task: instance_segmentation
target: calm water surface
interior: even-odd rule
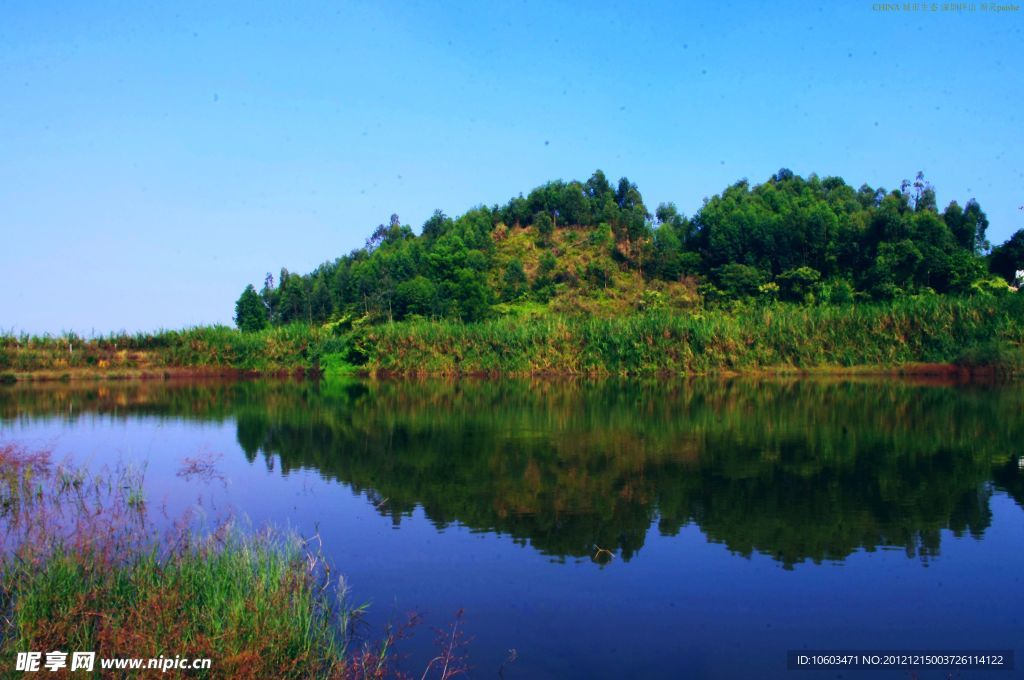
[[[505,677],[835,678],[838,673],[786,672],[786,649],[1014,649],[1024,664],[1024,386],[925,386],[891,381],[663,381],[653,382],[244,382],[18,386],[0,388],[0,441],[47,449],[95,468],[118,463],[145,464],[149,507],[170,518],[190,510],[214,521],[229,514],[321,535],[326,553],[346,576],[355,601],[370,603],[369,626],[375,630],[413,610],[427,621],[404,646],[406,670],[419,672],[434,653],[431,626],[443,627],[464,607],[474,677],[494,677],[513,648],[518,660],[505,668]],[[187,457],[215,461],[215,476],[182,475]],[[1012,673],[964,673],[956,677],[1010,677]]]

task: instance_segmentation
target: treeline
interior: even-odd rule
[[[840,304],[861,300],[888,300],[916,294],[990,294],[1008,291],[1018,269],[1024,268],[1024,229],[993,250],[985,237],[989,221],[977,201],[951,202],[940,212],[934,188],[920,174],[891,191],[864,185],[857,190],[837,177],[801,177],[783,168],[760,186],[741,180],[709,200],[691,217],[681,214],[672,203],[660,204],[652,215],[636,185],[624,177],[614,186],[600,170],[585,182],[553,181],[500,205],[476,207],[453,219],[437,210],[417,234],[396,215],[374,231],[365,246],[301,276],[282,269],[277,280],[269,273],[260,292],[250,284],[236,303],[236,322],[244,331],[297,322],[319,324],[357,319],[396,320],[414,316],[475,321],[492,315],[495,303],[545,303],[563,294],[604,297],[617,287],[680,285],[691,288],[699,305],[748,299]],[[532,247],[524,254],[505,246],[517,234],[527,234]]]

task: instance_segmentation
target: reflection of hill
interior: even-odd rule
[[[1020,390],[924,387],[888,382],[738,381],[661,384],[632,382],[571,383],[513,382],[350,383],[325,387],[307,383],[237,383],[137,390],[135,394],[93,392],[87,396],[58,390],[0,391],[0,415],[88,411],[139,412],[186,418],[237,418],[238,439],[247,456],[278,456],[282,473],[302,467],[389,499],[383,509],[397,522],[418,504],[437,525],[458,522],[475,529],[504,532],[551,556],[591,556],[596,546],[616,550],[627,560],[639,549],[653,520],[667,534],[695,521],[710,538],[741,554],[764,552],[789,565],[805,560],[840,560],[859,548],[898,546],[924,558],[937,553],[941,529],[980,535],[989,525],[990,479],[1022,503],[1022,481],[1013,448],[1023,431]]]

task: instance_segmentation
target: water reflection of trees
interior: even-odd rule
[[[0,415],[6,419],[42,413],[143,413],[167,418],[236,419],[239,442],[249,459],[273,457],[283,474],[302,467],[389,500],[379,510],[398,523],[419,504],[437,526],[458,522],[477,530],[502,532],[555,557],[592,556],[597,545],[630,559],[641,547],[653,522],[663,534],[674,534],[693,521],[709,538],[740,554],[767,553],[788,566],[804,560],[841,560],[857,549],[897,546],[925,559],[938,553],[941,530],[979,536],[990,524],[989,497],[994,487],[1004,489],[1021,505],[1024,499],[1015,443],[1022,440],[1021,394],[1014,388],[951,388],[888,382],[735,380],[684,382],[357,382],[338,384],[240,382],[182,386],[95,387],[86,392],[59,388],[0,391]]]

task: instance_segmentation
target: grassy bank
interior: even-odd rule
[[[57,336],[0,335],[0,381],[40,378],[46,379],[105,378],[158,378],[191,375],[209,376],[306,373],[316,368],[322,352],[338,351],[340,340],[318,327],[296,324],[255,333],[244,333],[228,327],[218,326],[144,334],[116,334],[88,339],[72,334]]]
[[[606,318],[557,314],[542,308],[472,323],[424,319],[353,327],[294,325],[246,333],[220,326],[144,335],[120,335],[86,340],[76,337],[0,337],[0,381],[42,379],[172,377],[201,375],[354,373],[417,375],[499,374],[504,375],[564,374],[599,375],[781,371],[982,371],[1010,374],[1022,369],[1021,344],[1024,339],[1024,295],[902,298],[893,302],[838,305],[803,305],[778,303],[686,312],[662,310]]]
[[[124,677],[124,671],[101,671],[100,658],[211,659],[209,672],[172,670],[167,677],[296,678],[382,678],[388,671],[388,660],[379,647],[347,650],[346,615],[320,561],[296,536],[274,534],[244,535],[228,526],[203,536],[184,529],[162,539],[148,528],[138,477],[124,470],[95,478],[75,468],[53,465],[47,456],[8,447],[0,448],[0,600],[0,665],[12,670],[17,652],[90,651],[97,653],[93,677]]]
[[[833,306],[776,305],[685,314],[655,312],[622,318],[542,317],[527,319],[501,319],[472,324],[425,321],[412,321],[372,328],[365,340],[368,371],[400,374],[585,374],[702,373],[734,371],[882,368],[924,363],[1013,372],[1022,368],[1020,347],[1024,337],[1024,296],[904,299],[892,303]]]

